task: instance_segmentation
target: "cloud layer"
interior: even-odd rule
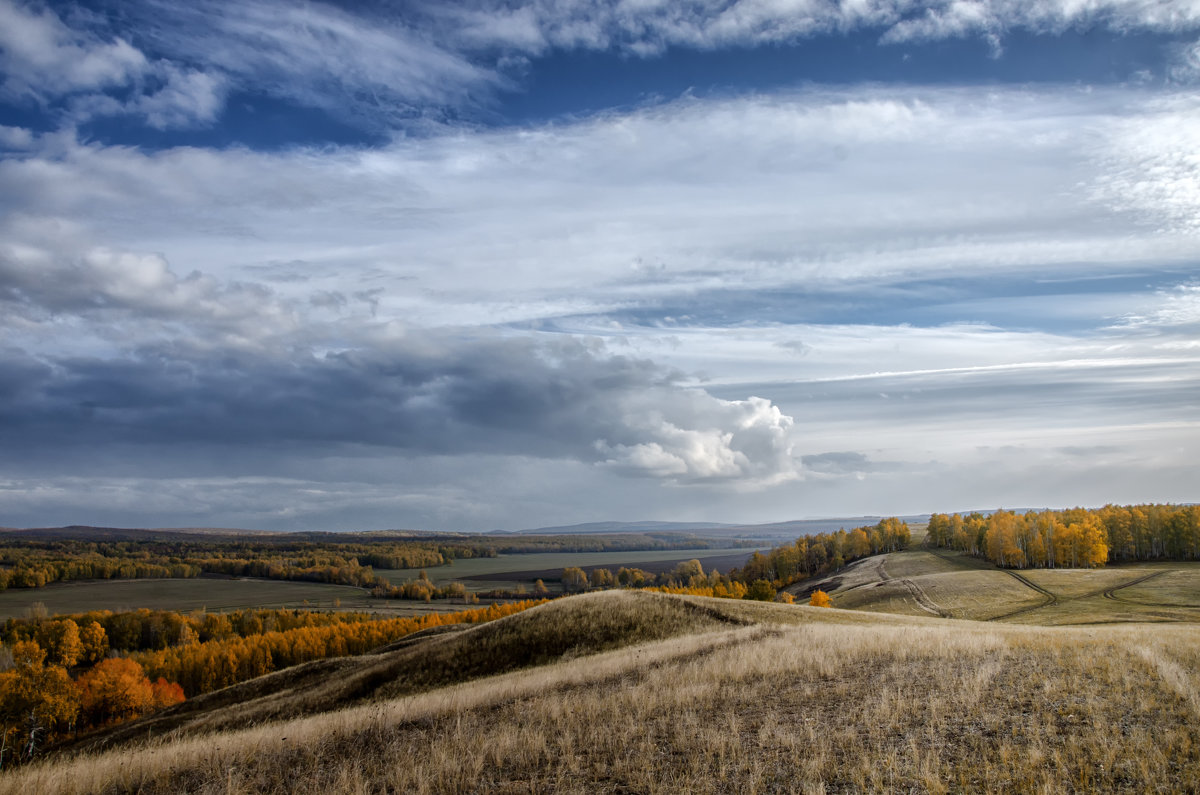
[[[1186,75],[1200,14],[1196,3],[764,3],[474,3],[342,8],[320,3],[132,3],[113,14],[0,0],[0,99],[19,110],[0,130],[0,524],[96,521],[160,524],[509,527],[640,516],[733,521],[1106,500],[1186,499],[1200,439],[1195,412],[1200,234],[1200,100]],[[1008,36],[1088,30],[1176,47],[1178,73],[1106,85],[817,85],[675,97],[534,123],[463,123],[518,90],[540,57],[589,51],[646,63],[684,47],[696,53],[851,36],[916,48],[929,39]],[[278,147],[118,146],[88,132],[98,120],[118,118],[179,133],[217,126],[263,97],[380,133],[370,142]]]

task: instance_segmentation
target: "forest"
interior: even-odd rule
[[[546,600],[532,600],[448,613],[428,614],[412,618],[385,618],[365,613],[325,613],[291,610],[250,610],[224,614],[198,612],[187,615],[166,611],[96,612],[51,619],[40,616],[6,621],[0,641],[0,768],[31,759],[47,745],[178,703],[190,697],[301,663],[331,657],[361,654],[416,632],[438,626],[485,622],[523,611]]]
[[[1109,564],[1156,560],[1200,560],[1200,505],[1146,505],[1128,506],[1107,505],[1098,509],[1075,508],[1061,511],[1028,511],[1022,514],[1001,510],[986,516],[979,513],[963,515],[932,514],[928,525],[927,540],[933,546],[954,549],[984,558],[996,565],[1009,568],[1093,568]]]

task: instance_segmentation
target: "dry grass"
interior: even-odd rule
[[[1189,626],[1113,626],[1054,629],[894,616],[650,594],[618,593],[558,601],[556,619],[574,628],[545,638],[576,638],[575,651],[546,664],[312,716],[232,731],[136,745],[95,757],[62,760],[0,776],[0,792],[647,792],[706,792],[1195,791],[1200,785],[1200,632]],[[588,626],[603,611],[669,622],[670,629],[613,630],[589,641]],[[520,635],[520,616],[513,616],[505,632]],[[604,648],[623,632],[629,646]],[[426,645],[466,639],[467,631]]]
[[[192,699],[161,713],[84,738],[72,745],[69,750],[96,750],[143,738],[232,730],[263,723],[328,712],[366,701],[408,694],[647,641],[744,623],[739,619],[689,601],[657,599],[653,594],[605,592],[565,601],[556,601],[503,619],[472,627],[438,628],[405,639],[375,654],[316,661],[276,672]]]
[[[830,594],[836,607],[913,616],[938,615],[945,617],[1050,626],[1140,622],[1200,622],[1200,563],[1161,562],[1115,566],[1100,569],[1002,570],[985,561],[956,552],[912,549],[860,560],[837,573],[791,586],[788,591],[804,593],[816,586]]]

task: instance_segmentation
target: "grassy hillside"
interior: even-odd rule
[[[1000,569],[987,562],[958,552],[916,548],[860,560],[835,574],[790,586],[789,591],[802,595],[818,587],[831,595],[835,607],[910,615],[919,615],[1043,625],[1075,625],[1122,622],[1200,622],[1200,562],[1162,562],[1116,565],[1100,569]]]
[[[113,749],[89,757],[66,751],[42,764],[0,775],[0,792],[362,792],[371,791],[462,792],[1085,791],[1188,791],[1200,787],[1200,637],[1195,626],[1104,625],[1050,628],[939,619],[927,612],[910,616],[626,592],[609,592],[564,599],[488,625],[415,639],[368,657],[315,664],[224,690],[103,738]],[[926,575],[891,557],[883,563],[890,578],[954,577],[964,573],[949,567]],[[858,591],[847,573],[838,600]]]

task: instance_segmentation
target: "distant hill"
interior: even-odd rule
[[[312,530],[295,532],[205,527],[152,528],[124,528],[80,525],[34,528],[0,528],[0,535],[18,535],[29,539],[84,538],[98,540],[144,540],[202,536],[213,538],[255,537],[335,543],[340,542],[447,537],[545,535],[600,535],[669,534],[692,535],[708,538],[772,539],[789,538],[877,524],[884,516],[858,516],[817,519],[810,519],[758,524],[738,524],[709,522],[643,521],[605,521],[507,531],[498,530],[482,533],[401,529],[361,531],[324,531]],[[929,514],[901,516],[910,523],[928,521]]]

